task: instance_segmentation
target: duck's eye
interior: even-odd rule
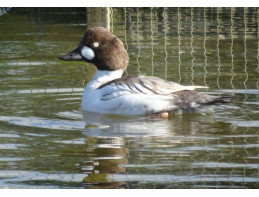
[[[98,42],[94,42],[93,45],[94,47],[98,47],[99,45],[99,43]]]

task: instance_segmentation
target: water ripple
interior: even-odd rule
[[[34,117],[22,117],[4,116],[0,116],[0,121],[8,122],[10,124],[22,126],[32,127],[41,128],[53,129],[62,130],[82,130],[85,126],[84,122],[78,121],[58,120],[54,120],[42,118]]]

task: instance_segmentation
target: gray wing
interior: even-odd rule
[[[229,103],[233,98],[228,96],[224,97],[217,97],[208,95],[204,93],[195,91],[196,88],[208,88],[205,86],[183,86],[179,84],[161,79],[156,77],[147,76],[126,76],[121,78],[111,81],[100,86],[99,89],[106,87],[104,93],[103,91],[103,96],[102,100],[108,100],[116,98],[125,95],[134,93],[139,94],[162,95],[164,99],[170,100],[171,106],[177,106],[174,110],[185,110],[194,109],[204,105],[212,105],[220,103]]]
[[[172,94],[172,93],[181,91],[186,90],[193,90],[197,88],[208,88],[205,86],[183,86],[179,84],[162,79],[157,77],[149,76],[129,76],[131,75],[117,79],[113,80],[100,86],[98,89],[100,89],[108,85],[114,84],[115,86],[120,87],[129,88],[132,92],[137,93],[151,94],[168,95]]]

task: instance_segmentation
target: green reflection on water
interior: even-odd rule
[[[258,117],[259,113],[258,94],[259,75],[258,34],[258,10],[253,8],[109,8],[13,8],[7,13],[0,16],[0,154],[0,188],[126,188],[258,188]],[[102,116],[94,114],[84,114],[80,111],[81,97],[85,85],[92,77],[95,71],[94,66],[81,62],[58,62],[58,57],[76,47],[85,30],[94,26],[104,26],[110,29],[123,41],[130,56],[130,63],[126,73],[153,75],[187,85],[209,85],[208,94],[235,94],[236,98],[233,104],[217,107],[214,116],[199,116],[195,115],[173,116],[167,120],[154,118],[136,117]]]

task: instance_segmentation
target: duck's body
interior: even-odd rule
[[[133,81],[138,79],[141,80],[142,76],[134,77],[114,78],[110,81],[106,81],[105,79],[107,76],[112,77],[116,77],[117,74],[104,71],[97,71],[95,76],[87,85],[84,92],[82,103],[82,109],[86,111],[95,112],[105,114],[110,114],[137,115],[147,115],[157,113],[163,111],[171,111],[176,107],[172,104],[172,100],[178,100],[172,95],[165,95],[157,94],[145,88],[138,83]]]
[[[77,49],[61,57],[62,60],[81,60],[95,64],[97,68],[96,74],[95,75],[85,88],[82,103],[82,110],[104,114],[139,115],[146,115],[159,114],[166,117],[170,114],[189,112],[200,112],[204,113],[204,106],[211,106],[212,104],[229,102],[230,97],[215,97],[195,91],[196,88],[208,88],[203,86],[184,86],[155,77],[147,76],[131,76],[121,77],[128,64],[128,55],[121,41],[105,28],[98,27],[90,29],[86,32]]]

